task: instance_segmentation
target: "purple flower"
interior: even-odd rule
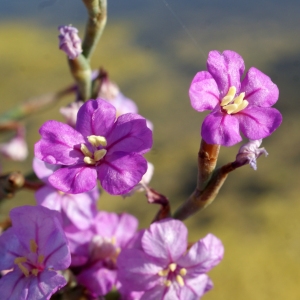
[[[241,83],[241,78],[245,69],[244,62],[241,56],[235,52],[227,50],[222,53],[215,51],[211,51],[208,56],[207,65],[208,71],[202,71],[196,74],[191,84],[189,92],[192,107],[196,110],[200,112],[207,110],[213,110],[205,119],[202,125],[201,134],[206,143],[211,144],[217,144],[225,146],[231,146],[241,141],[240,130],[248,139],[257,140],[267,137],[281,125],[282,117],[280,112],[270,107],[277,102],[279,94],[277,86],[273,83],[269,77],[254,67],[250,68]]]
[[[81,43],[81,41],[78,35],[78,31],[75,27],[69,26],[61,26],[58,28],[60,33],[59,38],[59,49],[63,50],[68,56],[72,60],[79,56],[82,52]]]
[[[5,275],[0,281],[1,300],[47,300],[58,290],[67,283],[63,276],[58,274],[55,270],[64,270],[69,267],[71,259],[67,241],[61,225],[58,213],[43,207],[28,206],[24,206],[13,209],[10,214],[13,226],[0,236],[0,270],[12,270]]]
[[[149,230],[146,230],[141,238],[139,247],[123,250],[119,256],[117,262],[118,270],[118,278],[124,288],[128,291],[145,291],[140,300],[197,300],[206,292],[212,288],[212,282],[205,273],[218,264],[223,257],[223,246],[220,240],[211,234],[195,243],[187,252],[187,229],[183,223],[177,220],[165,219],[165,220],[152,224]]]
[[[91,223],[97,212],[96,203],[99,197],[99,192],[97,187],[88,192],[77,194],[67,194],[56,189],[48,182],[48,178],[52,173],[60,167],[58,166],[50,165],[34,157],[33,164],[33,168],[38,178],[44,181],[46,184],[35,192],[35,196],[38,204],[51,209],[59,211],[62,216],[64,230],[71,226],[75,226],[80,229],[84,230],[91,226]]]
[[[126,248],[133,238],[136,232],[138,224],[137,219],[130,215],[125,213],[118,215],[114,213],[99,212],[95,219],[94,224],[89,230],[73,233],[67,233],[70,243],[72,255],[72,265],[74,259],[74,263],[80,271],[77,277],[78,282],[87,288],[91,294],[98,296],[107,294],[117,282],[117,275],[116,260],[122,249]]]
[[[48,180],[55,188],[66,193],[81,193],[95,188],[97,178],[99,179],[104,190],[111,194],[116,195],[127,193],[137,184],[138,184],[147,170],[147,162],[141,154],[149,151],[152,145],[152,132],[146,125],[146,120],[139,115],[130,113],[119,116],[116,121],[116,110],[113,105],[102,99],[87,101],[79,110],[75,129],[65,124],[55,121],[48,121],[41,127],[39,131],[42,137],[40,141],[35,145],[35,155],[40,159],[50,164],[62,165],[62,167],[53,173]]]

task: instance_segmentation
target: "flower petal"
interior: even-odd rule
[[[124,287],[126,285],[126,289],[134,291],[144,291],[149,289],[156,285],[161,279],[158,274],[159,270],[160,272],[164,266],[160,265],[156,260],[150,257],[142,251],[135,249],[124,249],[120,254],[117,261],[118,273],[118,279]]]
[[[15,233],[13,228],[10,228],[4,232],[0,235],[0,270],[7,270],[11,269],[15,267],[14,259],[17,257],[23,256],[27,253],[27,249],[22,246],[22,244]]]
[[[97,178],[97,173],[95,168],[84,165],[79,165],[72,167],[68,167],[59,169],[52,174],[48,179],[51,185],[52,185],[57,189],[63,192],[73,194],[77,194],[85,192],[91,190],[96,186]]]
[[[188,269],[188,277],[195,277],[207,272],[217,265],[223,259],[224,249],[222,242],[212,234],[208,234],[207,236],[200,240],[191,247],[186,255],[182,257],[178,260],[178,264],[184,268]]]
[[[222,99],[226,95],[230,87],[232,86],[236,87],[238,93],[239,92],[240,86],[240,79],[245,69],[243,58],[237,53],[233,51],[227,50],[222,53],[214,50],[209,52],[207,63],[207,69],[211,75],[212,75],[216,82],[220,91],[221,97]]]
[[[108,269],[104,267],[102,262],[98,263],[89,268],[85,268],[83,272],[80,273],[77,277],[78,283],[85,287],[93,294],[100,296],[106,295],[112,288],[115,283],[116,283],[117,271]]]
[[[205,142],[209,144],[216,144],[224,146],[231,146],[241,141],[242,139],[239,132],[239,124],[238,119],[234,116],[223,113],[219,111],[214,111],[207,116],[204,120],[201,130],[201,135]]]
[[[200,296],[201,297],[208,291],[211,289],[211,282],[209,277],[205,274],[200,274],[200,275],[194,278],[190,278],[185,280],[185,284],[180,290],[180,299],[198,300]]]
[[[146,230],[142,238],[142,246],[145,252],[149,255],[156,258],[165,260],[168,263],[174,262],[186,251],[187,247],[187,236],[188,232],[186,227],[181,221],[169,219],[166,219],[159,222],[155,222],[150,226],[149,230]]]
[[[151,149],[152,145],[152,132],[147,126],[146,119],[137,114],[130,113],[119,116],[115,123],[113,128],[111,132],[107,137],[107,148],[110,153],[117,151],[128,152],[133,152],[142,154],[147,152]]]
[[[80,150],[74,149],[74,146],[85,142],[81,134],[68,125],[56,121],[50,120],[43,124],[39,131],[42,137],[40,141],[35,145],[35,156],[44,161],[50,164],[71,165],[83,159],[83,155]]]
[[[278,110],[274,108],[266,108],[260,107],[250,106],[240,112],[236,114],[236,118],[238,118],[240,124],[240,128],[243,134],[249,139],[253,140],[257,140],[262,139],[268,136],[277,129],[280,125],[282,121],[282,116]]]
[[[46,300],[50,299],[53,294],[60,289],[65,286],[67,282],[63,276],[56,273],[56,272],[48,270],[44,270],[36,277],[31,276],[31,277],[27,278],[30,279],[30,283],[28,287],[28,296],[27,300]]]
[[[100,98],[94,100],[90,100],[84,103],[80,108],[78,112],[76,126],[76,130],[78,130],[85,138],[90,135],[94,135],[105,136],[109,133],[115,121],[116,117],[116,111],[115,107],[106,101]]]
[[[28,248],[28,253],[30,253],[30,241],[34,240],[38,247],[38,254],[44,256],[44,265],[55,270],[64,270],[69,266],[71,261],[68,243],[61,225],[60,214],[57,212],[41,206],[21,206],[23,207],[18,207],[11,210],[10,215],[15,232],[24,248]]]
[[[241,84],[241,88],[240,92],[245,92],[245,97],[243,98],[248,101],[250,105],[253,105],[263,107],[269,107],[273,105],[277,102],[279,95],[279,91],[277,85],[272,82],[269,76],[266,75],[257,69],[252,66],[247,73]]]
[[[99,179],[103,188],[109,193],[113,195],[119,195],[124,194],[130,191],[135,185],[139,183],[143,176],[146,172],[147,168],[147,162],[141,155],[134,153],[129,154],[122,152],[116,152],[111,155],[106,155],[105,159],[97,169]]]
[[[34,157],[33,160],[33,169],[38,178],[42,180],[43,182],[47,183],[48,181],[48,177],[61,166],[57,165],[55,165],[49,164],[43,161],[36,157]]]
[[[41,205],[50,209],[55,210],[60,212],[61,210],[61,199],[62,195],[60,194],[59,194],[58,190],[51,186],[49,186],[45,185],[39,189],[35,192],[35,197],[37,201],[38,205]]]
[[[192,82],[189,90],[189,94],[192,107],[197,111],[202,112],[206,110],[210,110],[214,109],[214,107],[220,103],[218,86],[210,73],[206,71],[202,71],[197,73]]]

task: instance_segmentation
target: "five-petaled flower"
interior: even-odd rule
[[[211,51],[208,56],[207,65],[207,71],[202,71],[196,74],[191,84],[189,92],[192,107],[196,110],[200,112],[207,110],[213,110],[205,119],[202,125],[201,132],[202,138],[209,144],[217,144],[225,146],[231,146],[241,141],[240,130],[248,139],[257,140],[267,137],[281,125],[282,117],[280,112],[271,106],[275,104],[278,99],[279,93],[277,86],[273,83],[269,77],[254,67],[250,68],[241,82],[241,78],[244,72],[245,68],[244,62],[241,56],[235,52],[228,50],[221,53],[215,51]]]
[[[152,143],[152,131],[147,127],[145,119],[138,114],[130,113],[119,116],[116,121],[116,108],[107,101],[100,99],[87,101],[79,110],[75,129],[65,124],[55,121],[47,121],[40,129],[41,139],[35,146],[35,155],[40,159],[50,164],[62,165],[62,167],[53,173],[48,180],[54,187],[63,192],[76,194],[90,190],[95,187],[97,178],[99,179],[104,190],[111,194],[116,195],[127,193],[137,184],[138,184],[147,170],[147,160],[141,155],[150,150]]]
[[[12,222],[12,226],[0,236],[0,270],[12,270],[0,279],[0,286],[1,300],[48,300],[58,290],[66,284],[66,279],[55,270],[64,270],[68,268],[71,262],[71,258],[67,239],[63,231],[59,213],[40,206],[22,206],[12,210],[10,214]]]
[[[147,300],[151,299],[160,300],[197,300],[206,292],[212,288],[212,282],[205,273],[218,264],[222,259],[224,250],[221,241],[211,234],[202,239],[197,242],[187,251],[187,229],[183,223],[177,220],[166,219],[152,224],[149,230],[145,231],[140,240],[133,249],[124,249],[120,254],[117,261],[118,269],[118,278],[127,293],[134,291],[145,291],[140,300]]]

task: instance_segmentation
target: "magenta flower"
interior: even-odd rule
[[[116,195],[127,193],[137,184],[138,184],[147,170],[147,162],[141,154],[149,151],[152,145],[152,132],[146,125],[146,120],[139,115],[130,113],[119,116],[116,121],[116,109],[106,101],[101,99],[88,101],[80,108],[75,129],[65,124],[55,121],[47,121],[40,129],[41,139],[35,146],[35,155],[40,159],[50,164],[62,165],[62,167],[53,173],[48,180],[55,188],[63,192],[76,194],[85,192],[94,188],[96,184],[96,179],[99,179],[104,190],[111,194]]]
[[[118,270],[118,279],[127,292],[132,291],[145,291],[140,300],[197,300],[206,292],[212,288],[212,282],[205,273],[218,264],[222,259],[224,250],[221,241],[211,234],[195,243],[187,252],[187,229],[183,223],[177,220],[165,219],[165,220],[152,224],[149,230],[146,230],[140,240],[140,246],[135,248],[129,249],[124,249],[120,254],[117,262]]]
[[[91,222],[96,215],[97,211],[96,203],[99,197],[99,192],[97,187],[87,192],[79,194],[67,194],[56,189],[48,182],[48,178],[54,171],[58,169],[58,166],[48,164],[35,157],[33,161],[33,168],[38,178],[45,182],[45,185],[36,191],[35,195],[38,205],[41,205],[50,209],[56,210],[60,212],[62,217],[64,231],[71,226],[75,226],[79,229],[84,230],[91,226]]]
[[[58,213],[43,207],[28,206],[24,206],[13,209],[10,214],[13,226],[0,236],[0,270],[10,270],[0,281],[1,300],[47,300],[58,290],[67,283],[63,276],[58,274],[55,270],[65,270],[70,266],[71,259],[67,241],[61,225]]]
[[[113,286],[117,284],[117,272],[116,261],[120,252],[129,245],[135,234],[137,229],[138,223],[136,218],[128,214],[124,213],[119,215],[114,213],[99,212],[94,221],[94,225],[89,230],[76,232],[72,233],[68,232],[67,235],[70,245],[72,257],[72,265],[77,266],[77,281],[82,285],[86,287],[92,295],[97,296],[105,295],[111,290]]]
[[[217,144],[225,146],[231,146],[241,141],[240,131],[249,139],[254,140],[258,140],[268,136],[280,126],[282,117],[279,111],[271,107],[277,102],[279,94],[277,86],[273,83],[269,77],[254,67],[250,68],[241,82],[241,78],[245,69],[244,62],[241,56],[235,52],[227,50],[222,53],[215,51],[211,51],[208,56],[207,65],[208,71],[202,71],[196,74],[191,84],[189,92],[192,107],[196,110],[200,112],[207,110],[213,110],[205,119],[202,125],[201,132],[202,137],[207,144]]]

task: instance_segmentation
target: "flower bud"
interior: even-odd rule
[[[59,39],[59,49],[63,50],[68,56],[72,60],[79,56],[82,53],[81,40],[78,35],[78,31],[75,27],[69,26],[61,26],[58,28],[60,32]]]

